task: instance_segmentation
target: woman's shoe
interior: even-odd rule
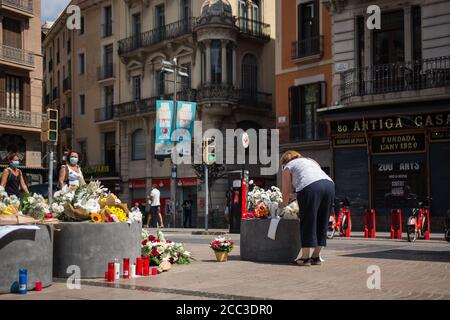
[[[322,265],[322,262],[320,257],[314,258],[316,257],[311,257],[311,265],[318,265],[318,266]]]
[[[311,258],[301,258],[297,260],[296,259],[295,263],[300,266],[311,266]]]

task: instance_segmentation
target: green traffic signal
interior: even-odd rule
[[[55,131],[50,131],[49,134],[49,141],[54,142],[58,141],[57,140],[57,132]]]

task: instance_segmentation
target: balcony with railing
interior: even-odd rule
[[[35,64],[34,58],[34,54],[33,52],[0,44],[0,64],[2,60],[3,61],[16,65],[20,65],[26,67],[27,69],[34,68]]]
[[[138,35],[133,36],[123,39],[118,42],[118,51],[119,55],[125,55],[139,49],[147,48],[163,42],[167,40],[172,40],[178,37],[191,33],[195,24],[196,18],[188,18],[190,19],[185,19],[156,28],[152,30],[141,33]]]
[[[246,18],[240,17],[236,19],[236,24],[240,31],[241,35],[246,36],[266,42],[270,40],[271,34],[270,25],[257,20],[253,20]]]
[[[240,89],[242,90],[239,90],[239,104],[241,105],[248,106],[260,109],[267,110],[271,110],[272,108],[272,94],[268,93],[261,92],[248,90],[244,89]]]
[[[316,36],[313,37],[294,42],[292,44],[292,59],[299,62],[306,60],[313,59],[317,59],[321,57],[323,53],[323,36]]]
[[[308,123],[291,123],[290,127],[290,136],[291,142],[308,142],[324,140],[328,139],[327,126],[325,122],[312,122]]]
[[[68,116],[66,116],[60,119],[60,129],[61,131],[68,130],[72,129],[72,117]]]
[[[71,86],[71,79],[72,78],[68,77],[63,80],[63,92],[65,93],[69,91],[71,91],[72,87]]]
[[[33,1],[31,0],[0,0],[0,8],[4,9],[8,9],[21,14],[31,17],[33,16]]]
[[[115,69],[114,64],[110,63],[108,64],[103,65],[99,67],[98,68],[98,81],[101,81],[113,78],[115,77]]]
[[[236,88],[231,85],[227,84],[202,84],[199,88],[197,93],[197,97],[198,101],[205,102],[203,101],[210,102],[217,102],[221,101],[228,102],[238,102],[239,98],[239,92]]]
[[[114,116],[114,106],[111,105],[111,106],[104,107],[96,109],[95,112],[95,122],[102,122],[106,121],[113,120]]]
[[[21,110],[14,110],[10,109],[0,108],[0,124],[9,125],[20,127],[33,128],[37,129],[41,128],[42,121],[45,121],[46,117],[43,113],[37,112],[33,112]]]
[[[348,102],[346,101],[358,99],[362,100],[366,97],[383,94],[392,94],[400,92],[409,92],[412,96],[419,93],[420,90],[446,87],[450,86],[450,55],[442,57],[420,60],[413,62],[402,62],[391,64],[376,65],[365,67],[361,69],[355,68],[341,73],[341,101]]]

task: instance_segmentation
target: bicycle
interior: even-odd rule
[[[409,199],[417,201],[417,206],[413,208],[409,217],[407,221],[407,236],[409,242],[414,242],[418,239],[429,239],[428,229],[427,227],[431,221],[427,221],[430,215],[430,201],[432,200],[429,196],[423,201],[418,201],[417,200],[417,195]]]
[[[339,211],[337,219],[336,218],[335,209],[335,205],[333,205],[333,211],[330,216],[327,232],[327,239],[333,239],[336,232],[339,232],[339,236],[348,236],[351,230],[350,209],[350,205],[349,201],[346,197],[345,199],[339,201]]]

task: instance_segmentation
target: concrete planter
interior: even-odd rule
[[[116,257],[122,265],[123,258],[128,258],[132,261],[141,256],[141,226],[138,222],[130,225],[126,223],[103,223],[97,224],[80,222],[82,223],[62,223],[56,226],[54,248],[53,276],[57,278],[67,278],[71,276],[73,272],[67,273],[68,266],[79,266],[81,278],[103,278],[106,271],[108,262],[113,262]]]
[[[24,268],[28,270],[28,290],[33,290],[37,281],[42,282],[44,288],[52,285],[52,270],[53,248],[53,227],[48,225],[38,225],[39,230],[16,230],[0,239],[0,293],[9,293],[13,287],[15,282],[19,281],[19,269]]]
[[[276,240],[272,240],[267,237],[270,224],[270,220],[241,220],[240,247],[241,259],[245,261],[264,262],[273,262],[286,263],[294,261],[297,257],[301,248],[300,243],[300,231],[299,221],[293,220],[280,220],[276,235]]]

